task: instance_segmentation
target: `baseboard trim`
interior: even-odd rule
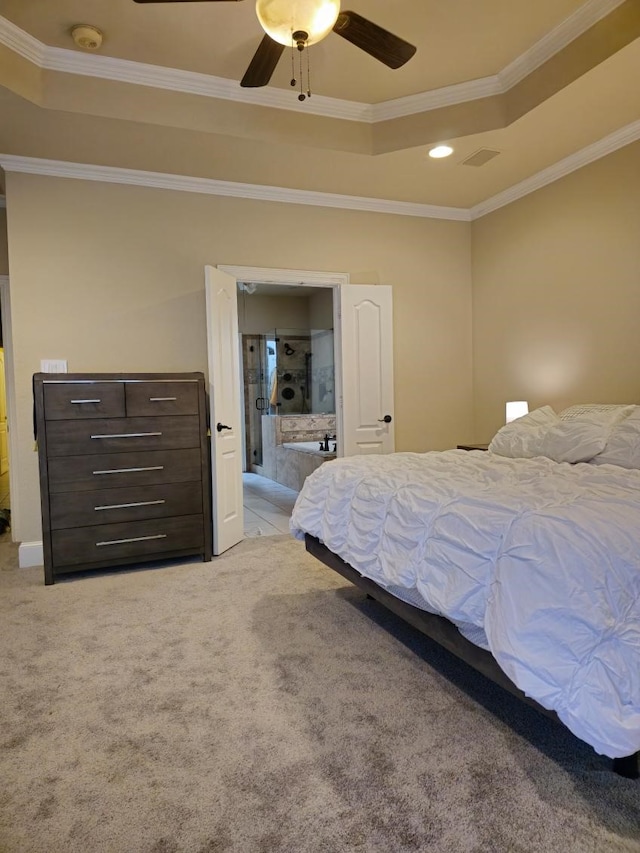
[[[43,551],[43,544],[41,540],[34,542],[23,542],[19,544],[18,562],[19,568],[28,568],[36,566],[43,566],[44,562]]]

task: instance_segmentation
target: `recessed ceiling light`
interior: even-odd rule
[[[429,157],[437,159],[444,158],[450,156],[453,152],[453,148],[447,145],[439,145],[429,150]]]

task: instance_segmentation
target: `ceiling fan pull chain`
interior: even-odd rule
[[[303,58],[302,56],[303,52],[301,49],[299,52],[299,61],[300,83],[300,93],[298,96],[298,101],[304,101],[306,97],[303,91]]]
[[[295,75],[295,61],[294,57],[295,55],[295,42],[292,35],[291,46],[291,78],[290,83],[291,87],[296,87],[297,81]]]
[[[307,70],[307,97],[309,98],[311,97],[310,78],[310,58],[309,51],[308,48],[306,52]]]

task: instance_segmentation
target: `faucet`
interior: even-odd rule
[[[330,452],[329,441],[336,441],[336,435],[331,436],[327,433],[326,433],[323,440],[320,440],[320,447],[319,449],[326,452]],[[333,450],[336,451],[336,445],[334,445]]]

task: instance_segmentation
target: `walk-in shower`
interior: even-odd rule
[[[335,387],[334,334],[332,329],[291,329],[279,328],[268,334],[242,334],[242,346],[246,439],[246,464],[248,472],[263,464],[263,444],[265,431],[262,424],[262,416],[315,415],[335,414]]]

